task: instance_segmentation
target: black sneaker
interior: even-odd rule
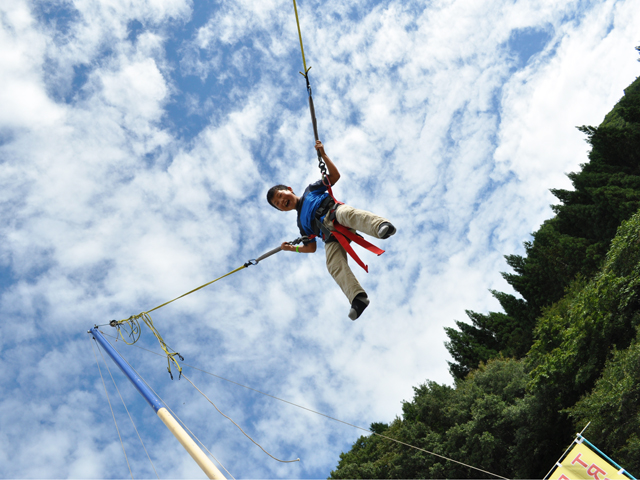
[[[380,226],[378,230],[378,234],[379,238],[383,239],[387,239],[388,238],[396,233],[396,230],[394,226],[389,222],[385,222],[380,225]]]
[[[354,299],[352,303],[350,311],[348,315],[351,320],[356,320],[362,313],[366,309],[370,302],[370,301],[365,293],[359,293]]]

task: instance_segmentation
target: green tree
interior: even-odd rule
[[[637,474],[640,470],[640,333],[628,349],[615,351],[594,389],[569,410],[570,414],[576,425],[585,425],[590,422],[590,426],[586,433],[590,440],[610,454],[625,468]]]
[[[526,354],[532,342],[532,333],[535,317],[530,313],[526,302],[511,295],[493,290],[492,294],[500,303],[505,313],[493,312],[486,314],[470,311],[465,311],[472,324],[456,321],[458,330],[448,327],[444,327],[449,339],[445,344],[455,362],[448,362],[450,371],[453,377],[460,380],[466,377],[470,371],[481,363],[500,356],[520,358]]]
[[[414,389],[414,400],[403,403],[402,416],[389,424],[371,424],[373,435],[360,437],[349,452],[344,453],[330,478],[483,478],[483,474],[464,466],[390,441],[389,437],[490,472],[517,478],[541,478],[561,455],[577,429],[592,419],[589,437],[628,468],[640,471],[640,278],[640,78],[625,91],[625,96],[598,127],[582,127],[592,146],[590,160],[579,173],[569,174],[575,189],[554,191],[561,204],[554,206],[556,216],[544,223],[525,246],[525,256],[506,256],[514,272],[503,275],[522,297],[491,291],[505,312],[485,314],[467,311],[471,324],[457,322],[459,329],[447,329],[447,347],[455,359],[449,366],[456,380],[455,387],[429,382]]]
[[[522,360],[499,358],[481,364],[453,387],[430,382],[415,388],[413,401],[403,403],[402,416],[389,425],[373,424],[372,431],[499,475],[520,478],[540,478],[548,471],[570,441],[579,425],[572,424],[599,415],[603,420],[594,422],[595,440],[609,449],[610,454],[625,461],[629,468],[636,465],[640,446],[638,437],[640,382],[640,348],[637,341],[629,348],[640,326],[640,212],[621,225],[608,253],[603,268],[591,279],[577,278],[560,301],[545,309],[535,330],[534,345]],[[461,465],[390,441],[379,436],[362,436],[348,453],[344,453],[331,478],[482,478],[484,474]],[[608,398],[613,384],[617,389],[612,399]],[[606,434],[614,436],[605,442],[599,438]]]
[[[555,403],[558,411],[571,407],[583,395],[591,390],[602,371],[607,360],[615,349],[626,349],[634,337],[636,328],[640,325],[640,212],[622,224],[607,255],[604,267],[585,287],[566,297],[562,302],[546,312],[539,320],[536,330],[536,340],[527,358],[527,363],[532,369],[531,389]]]
[[[522,362],[511,359],[492,360],[471,373],[465,381],[458,382],[455,388],[429,381],[415,389],[413,401],[403,403],[403,419],[397,419],[383,432],[387,436],[489,472],[504,476],[510,475],[522,478],[539,478],[546,473],[547,463],[553,464],[546,444],[538,445],[531,439],[541,437],[538,416],[542,407],[535,397],[524,394],[529,378]],[[373,435],[358,439],[350,452],[342,454],[337,469],[331,472],[331,478],[494,478],[479,471]]]
[[[601,265],[618,226],[640,208],[640,78],[625,89],[625,94],[599,127],[580,126],[591,146],[588,163],[582,165],[582,171],[568,174],[574,190],[555,189],[551,191],[561,203],[553,206],[555,217],[546,221],[533,235],[533,240],[525,243],[525,256],[505,255],[507,264],[513,269],[513,273],[503,273],[504,278],[523,298],[519,299],[504,293],[499,294],[504,313],[491,312],[487,314],[467,312],[472,324],[456,321],[457,329],[447,328],[448,341],[446,345],[454,360],[449,367],[454,378],[461,379],[480,363],[498,355],[522,357],[531,346],[533,329],[543,310],[559,300],[577,277],[591,277]],[[515,335],[504,335],[513,330]]]

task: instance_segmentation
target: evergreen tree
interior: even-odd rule
[[[584,425],[591,422],[586,434],[593,443],[615,456],[616,461],[626,469],[635,473],[640,472],[640,367],[640,331],[629,349],[614,351],[612,360],[608,364],[592,392],[570,409],[570,414],[576,425]]]
[[[503,273],[503,277],[523,298],[519,299],[509,294],[492,292],[500,301],[504,313],[491,312],[487,314],[467,312],[472,324],[456,321],[458,329],[446,328],[449,341],[446,345],[455,362],[449,365],[454,378],[461,379],[482,362],[499,355],[521,357],[531,348],[533,328],[543,309],[558,301],[575,278],[592,276],[601,265],[618,226],[640,208],[640,78],[625,89],[625,95],[598,127],[583,126],[578,128],[585,133],[590,144],[589,162],[583,165],[580,172],[569,174],[574,190],[555,189],[551,191],[561,203],[551,206],[556,216],[546,222],[532,235],[534,240],[524,243],[526,256],[512,255],[505,256],[508,265],[513,269],[513,273]]]
[[[403,403],[402,416],[389,424],[372,424],[372,431],[380,435],[361,436],[349,452],[341,454],[340,462],[329,478],[490,478],[480,472],[451,461],[387,440],[383,435],[498,475],[519,478],[541,478],[551,467],[586,420],[594,420],[594,441],[607,448],[610,455],[624,461],[628,468],[639,466],[640,388],[640,348],[634,339],[640,326],[640,211],[620,227],[602,268],[592,279],[575,281],[562,299],[544,311],[536,326],[533,347],[522,360],[498,358],[480,365],[452,387],[429,382],[415,389],[412,401]]]
[[[525,355],[532,341],[531,336],[535,318],[530,312],[526,302],[511,295],[493,290],[491,292],[501,305],[505,313],[493,312],[486,314],[470,311],[465,312],[473,324],[456,321],[459,331],[449,327],[444,327],[450,340],[445,344],[456,363],[449,362],[450,370],[454,378],[462,379],[476,366],[500,355],[519,358]],[[521,319],[527,319],[524,323]]]

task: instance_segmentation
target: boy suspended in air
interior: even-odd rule
[[[314,235],[324,239],[327,269],[352,305],[348,315],[353,320],[357,319],[369,304],[370,300],[353,273],[347,262],[347,252],[343,244],[350,249],[341,231],[350,236],[340,225],[352,231],[359,231],[376,238],[387,239],[396,232],[395,227],[387,220],[372,213],[346,205],[337,203],[328,192],[327,188],[322,179],[309,185],[300,198],[293,192],[292,188],[284,185],[277,185],[268,190],[267,199],[272,206],[281,211],[296,210],[298,227],[302,236],[306,237]],[[340,179],[340,173],[334,164],[326,154],[322,144],[318,139],[315,146],[326,165],[329,185],[333,185]],[[317,244],[315,238],[303,241],[303,247],[298,247],[286,242],[281,245],[281,250],[302,253],[315,253]],[[382,250],[371,250],[380,255]]]

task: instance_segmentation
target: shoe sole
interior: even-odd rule
[[[364,304],[364,307],[360,313],[359,315],[356,309],[352,307],[348,315],[349,318],[353,321],[354,321],[359,318],[367,307],[369,306],[370,302],[369,298],[368,297],[360,301]],[[352,312],[355,317],[355,319],[352,315]]]
[[[389,223],[387,231],[379,238],[384,239],[386,239],[392,236],[396,233],[396,229],[393,225]]]

